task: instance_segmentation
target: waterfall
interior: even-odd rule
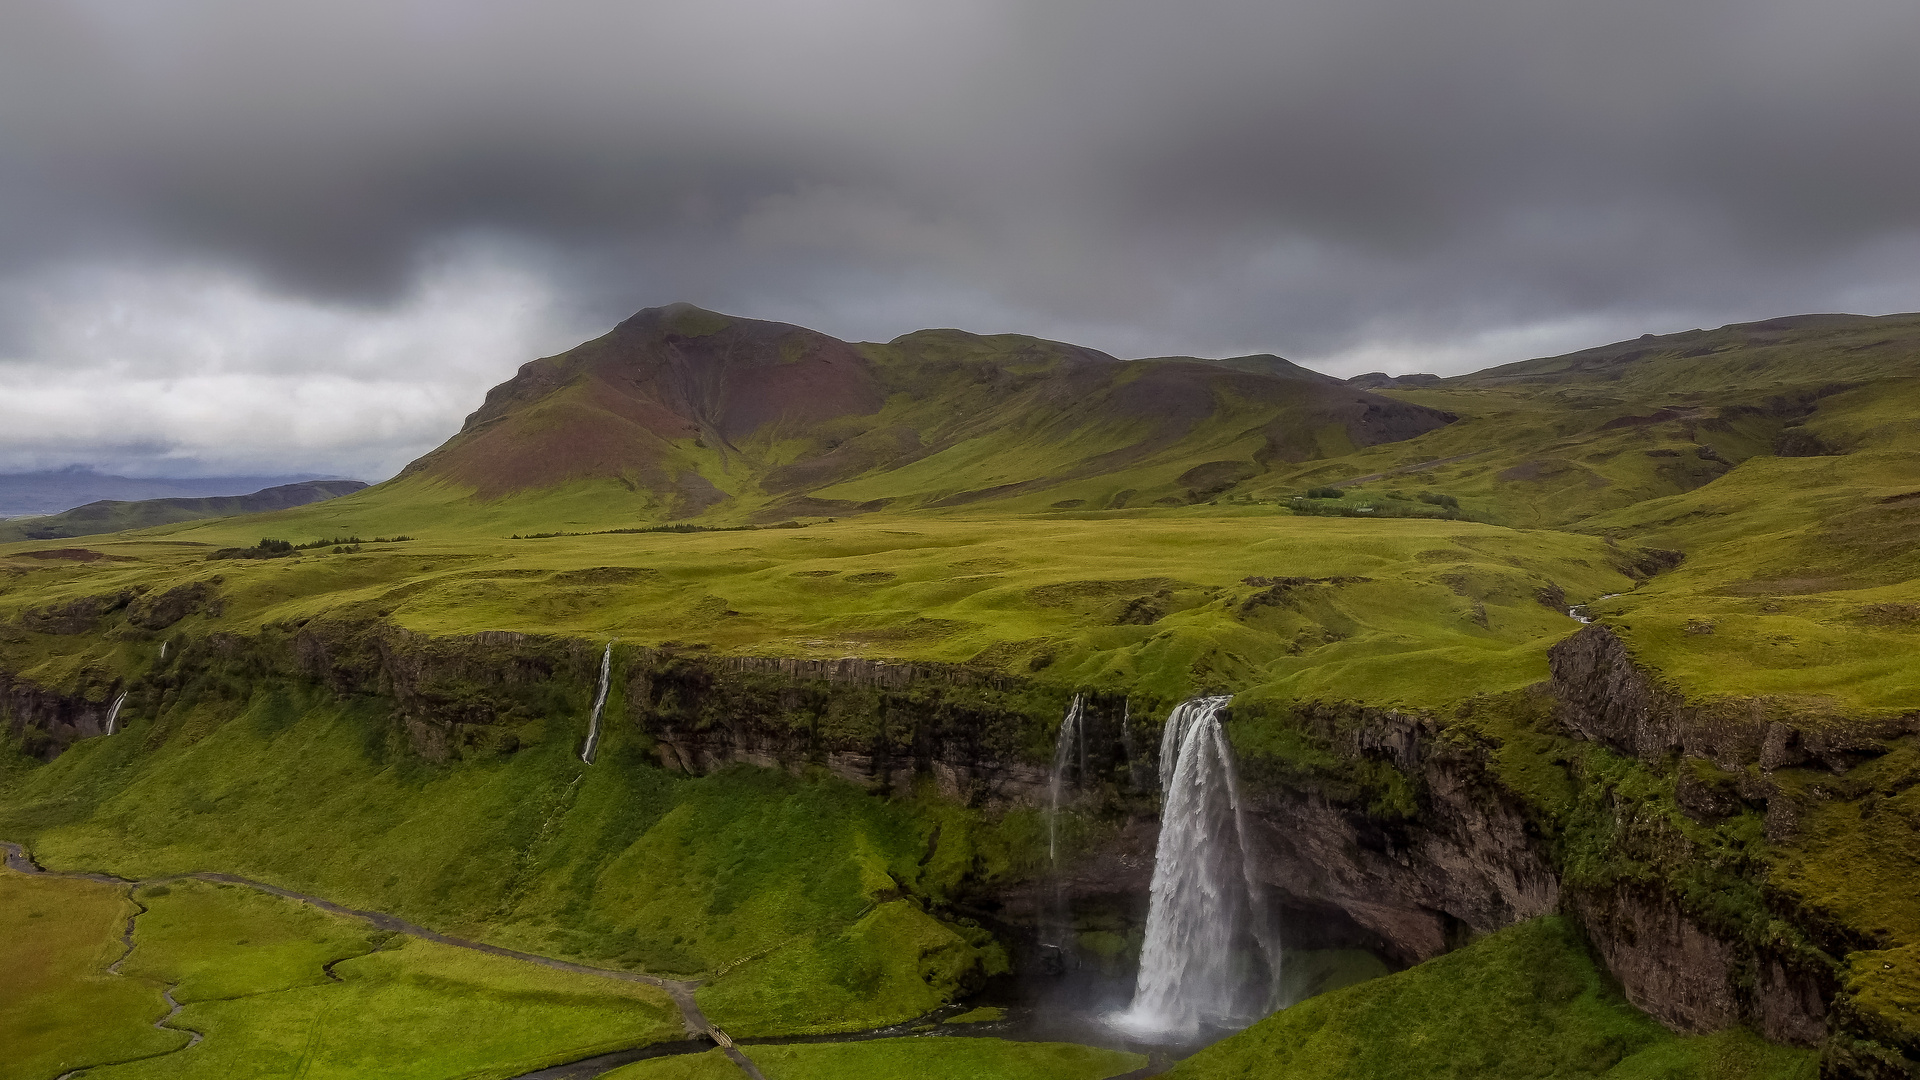
[[[1065,973],[1068,966],[1068,947],[1071,936],[1071,920],[1063,881],[1059,871],[1058,835],[1061,807],[1066,798],[1068,775],[1077,759],[1080,766],[1080,778],[1084,782],[1086,772],[1085,753],[1084,707],[1082,695],[1075,695],[1059,729],[1049,781],[1049,801],[1046,813],[1049,860],[1050,895],[1041,920],[1041,945],[1047,950],[1045,962],[1048,970],[1055,974]]]
[[[598,688],[591,712],[589,730],[585,745],[580,756],[584,763],[592,765],[597,749],[601,715],[609,690],[610,680],[612,639],[605,646],[600,670]]]
[[[1057,869],[1057,820],[1064,795],[1068,771],[1077,757],[1083,781],[1086,768],[1086,758],[1082,696],[1076,694],[1063,720],[1056,742],[1056,748],[1049,780],[1049,810],[1047,816],[1050,865]]]
[[[111,704],[106,716],[104,733],[110,735],[115,733],[117,718],[127,695],[123,691]]]
[[[166,641],[162,641],[159,652],[159,659],[164,661],[166,657],[169,643]]]
[[[1281,965],[1277,936],[1248,857],[1246,820],[1238,789],[1232,751],[1218,717],[1231,697],[1197,698],[1180,704],[1170,715],[1163,736],[1160,762],[1163,805],[1145,939],[1132,1007],[1115,1019],[1118,1026],[1141,1036],[1189,1036],[1210,1028],[1242,1026],[1268,1010]]]

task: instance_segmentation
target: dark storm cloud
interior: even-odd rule
[[[954,3],[842,2],[153,4],[89,2],[11,6],[0,18],[0,350],[0,375],[57,394],[58,371],[94,369],[177,379],[223,373],[234,404],[246,377],[313,392],[313,372],[377,381],[405,368],[420,399],[458,402],[390,416],[377,470],[441,437],[446,420],[516,360],[505,349],[554,349],[636,307],[677,298],[879,338],[931,323],[1055,334],[1122,352],[1275,350],[1330,367],[1460,368],[1634,334],[1806,310],[1920,308],[1920,142],[1910,135],[1920,98],[1920,7],[1903,2],[1420,0]],[[431,343],[446,325],[467,352],[452,358]]]

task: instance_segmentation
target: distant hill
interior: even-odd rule
[[[1920,348],[1920,312],[1875,317],[1843,314],[1798,315],[1664,335],[1649,335],[1564,355],[1504,365],[1444,381],[1445,385],[1464,388],[1535,386],[1602,385],[1618,390],[1712,394],[1760,389],[1811,387],[1915,375],[1915,351]]]
[[[1342,380],[1305,368],[1274,354],[1254,354],[1243,356],[1213,359],[1182,356],[1174,356],[1147,358],[1136,362],[1179,362],[1203,364],[1231,370],[1331,384],[1337,384]]]
[[[730,317],[683,304],[643,310],[603,337],[528,365],[492,392],[455,437],[402,472],[402,481],[426,479],[459,485],[486,499],[586,482],[617,483],[647,503],[646,515],[675,520],[713,512],[769,521],[785,516],[1024,499],[1032,506],[1182,504],[1210,497],[1279,463],[1310,460],[1420,435],[1453,421],[1443,410],[1371,394],[1271,355],[1216,361],[1179,357],[1124,361],[1092,349],[1016,335],[983,336],[950,329],[919,331],[883,344],[850,344],[798,326]]]
[[[103,474],[78,466],[55,470],[0,474],[0,518],[55,514],[101,500],[133,501],[172,498],[201,498],[213,496],[235,496],[268,488],[328,478],[313,475],[200,477],[196,478],[137,478]]]
[[[59,514],[0,522],[0,543],[22,540],[60,539],[101,534],[195,520],[287,509],[343,496],[368,487],[364,482],[349,480],[319,480],[275,486],[244,495],[197,498],[167,498],[136,501],[99,500]]]

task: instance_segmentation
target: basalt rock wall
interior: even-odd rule
[[[1307,729],[1349,756],[1373,758],[1411,780],[1410,803],[1383,808],[1377,792],[1342,791],[1336,786],[1300,783],[1257,756],[1248,757],[1244,767],[1261,876],[1279,895],[1283,908],[1346,918],[1367,934],[1362,942],[1409,965],[1437,955],[1471,937],[1557,910],[1561,891],[1547,842],[1516,800],[1492,779],[1474,748],[1443,738],[1434,719],[1388,710],[1309,705],[1296,713]]]
[[[64,693],[0,672],[0,719],[6,723],[11,737],[27,754],[49,762],[77,740],[103,733],[111,702],[118,689],[118,682],[107,683],[93,689],[107,693],[99,700],[86,692]]]
[[[1850,951],[1877,947],[1871,935],[1849,929],[1842,920],[1767,886],[1764,869],[1754,868],[1745,884],[1757,890],[1759,909],[1741,925],[1667,877],[1647,874],[1581,881],[1567,888],[1565,904],[1584,923],[1597,951],[1633,1002],[1676,1030],[1701,1033],[1744,1021],[1775,1041],[1808,1045],[1829,1041],[1824,1076],[1905,1076],[1914,1065],[1856,1056],[1846,1049],[1855,1036],[1835,1014],[1842,962]],[[1821,796],[1823,785],[1805,783],[1806,776],[1841,778],[1852,768],[1892,750],[1893,740],[1920,732],[1920,714],[1862,719],[1808,710],[1804,704],[1761,699],[1692,704],[1636,665],[1626,643],[1598,624],[1576,633],[1549,653],[1557,720],[1566,731],[1632,757],[1656,775],[1674,777],[1673,801],[1686,816],[1707,825],[1744,813],[1762,815],[1767,840],[1776,846],[1796,843],[1805,798]],[[1675,843],[1673,832],[1622,827],[1620,835],[1642,834],[1650,845]],[[1783,770],[1799,770],[1802,783],[1782,783]],[[1610,810],[1623,818],[1637,810],[1620,802]]]
[[[1046,801],[1054,734],[1071,695],[997,673],[957,666],[893,663],[848,658],[832,661],[710,656],[640,648],[627,661],[625,695],[630,720],[653,739],[662,766],[700,774],[737,762],[791,769],[815,765],[877,791],[900,793],[929,777],[944,796],[973,806],[1036,805]],[[1135,752],[1135,730],[1148,731],[1150,721],[1130,718],[1124,697],[1086,696],[1086,752],[1074,759],[1075,781],[1112,780],[1127,785],[1149,758]]]

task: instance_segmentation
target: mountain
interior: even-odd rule
[[[81,465],[64,469],[0,475],[0,518],[58,513],[100,500],[134,501],[167,498],[195,498],[236,495],[265,488],[328,478],[309,475],[283,476],[240,476],[185,478],[135,478],[97,473]]]
[[[607,335],[560,355],[534,361],[492,392],[452,440],[404,469],[401,477],[458,485],[483,500],[581,482],[617,483],[646,496],[660,519],[734,515],[760,520],[809,513],[853,513],[885,506],[947,507],[1026,497],[1031,505],[1116,506],[1203,501],[1278,463],[1311,460],[1430,432],[1454,420],[1445,411],[1374,395],[1271,356],[1212,361],[1178,357],[1123,361],[1095,350],[1018,335],[981,336],[951,329],[919,331],[883,344],[851,344],[802,328],[673,305],[641,311]]]
[[[309,480],[267,488],[245,495],[192,498],[167,498],[132,501],[100,500],[57,514],[0,523],[0,543],[18,540],[46,540],[95,535],[209,518],[226,517],[288,509],[342,496],[367,488],[365,483],[352,480]]]

